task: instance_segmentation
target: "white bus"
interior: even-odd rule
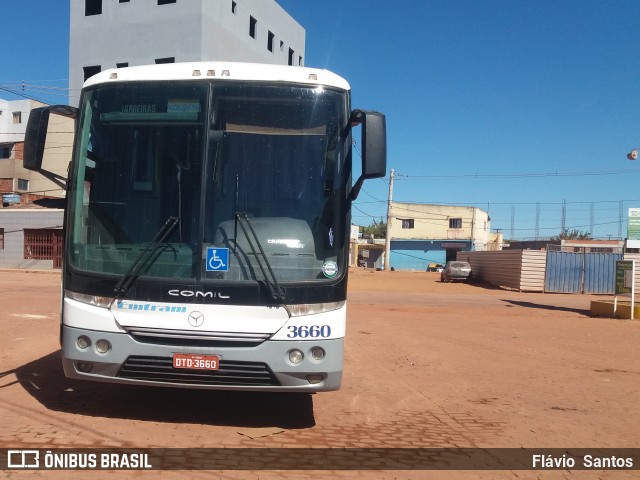
[[[220,389],[314,392],[336,390],[341,386],[345,335],[350,209],[364,179],[386,175],[386,130],[384,114],[350,109],[350,87],[345,80],[326,70],[268,65],[217,62],[143,66],[103,71],[85,82],[79,107],[51,106],[34,110],[30,115],[25,144],[25,167],[41,172],[50,112],[76,118],[74,149],[67,182],[61,325],[62,360],[65,373],[70,378],[130,384]],[[362,125],[362,173],[352,186],[352,128]]]

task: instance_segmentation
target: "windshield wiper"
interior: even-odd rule
[[[115,299],[123,296],[128,290],[133,282],[137,277],[142,269],[149,263],[149,261],[160,245],[164,243],[167,238],[178,224],[180,219],[179,217],[169,217],[165,223],[156,234],[151,242],[141,254],[136,258],[127,271],[114,287]]]
[[[236,220],[242,230],[263,275],[266,284],[273,299],[280,302],[284,302],[285,298],[285,294],[279,283],[261,244],[246,213],[236,213]],[[256,250],[257,246],[264,261],[264,266]],[[251,234],[247,231],[247,226]],[[268,270],[269,276],[267,275]]]

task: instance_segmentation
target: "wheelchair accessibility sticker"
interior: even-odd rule
[[[229,249],[225,248],[209,247],[206,253],[206,271],[214,271],[225,272],[229,270]]]

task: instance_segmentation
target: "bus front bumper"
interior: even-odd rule
[[[256,346],[245,347],[231,346],[189,346],[143,343],[126,334],[83,329],[62,325],[62,358],[65,375],[70,378],[115,383],[172,387],[233,390],[312,392],[337,390],[341,386],[344,345],[344,338],[326,340],[292,341],[278,341],[268,340]],[[219,370],[198,370],[172,367],[174,354],[190,354],[212,356],[219,358]],[[323,359],[314,358],[311,352],[319,347],[325,352]],[[297,349],[303,354],[293,356],[302,359],[299,363],[292,363],[290,352]],[[107,345],[109,350],[102,353]]]

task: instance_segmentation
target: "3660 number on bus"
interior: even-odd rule
[[[330,337],[331,333],[331,327],[328,325],[313,325],[309,326],[304,325],[300,326],[288,326],[289,333],[287,335],[288,338],[325,338]]]

